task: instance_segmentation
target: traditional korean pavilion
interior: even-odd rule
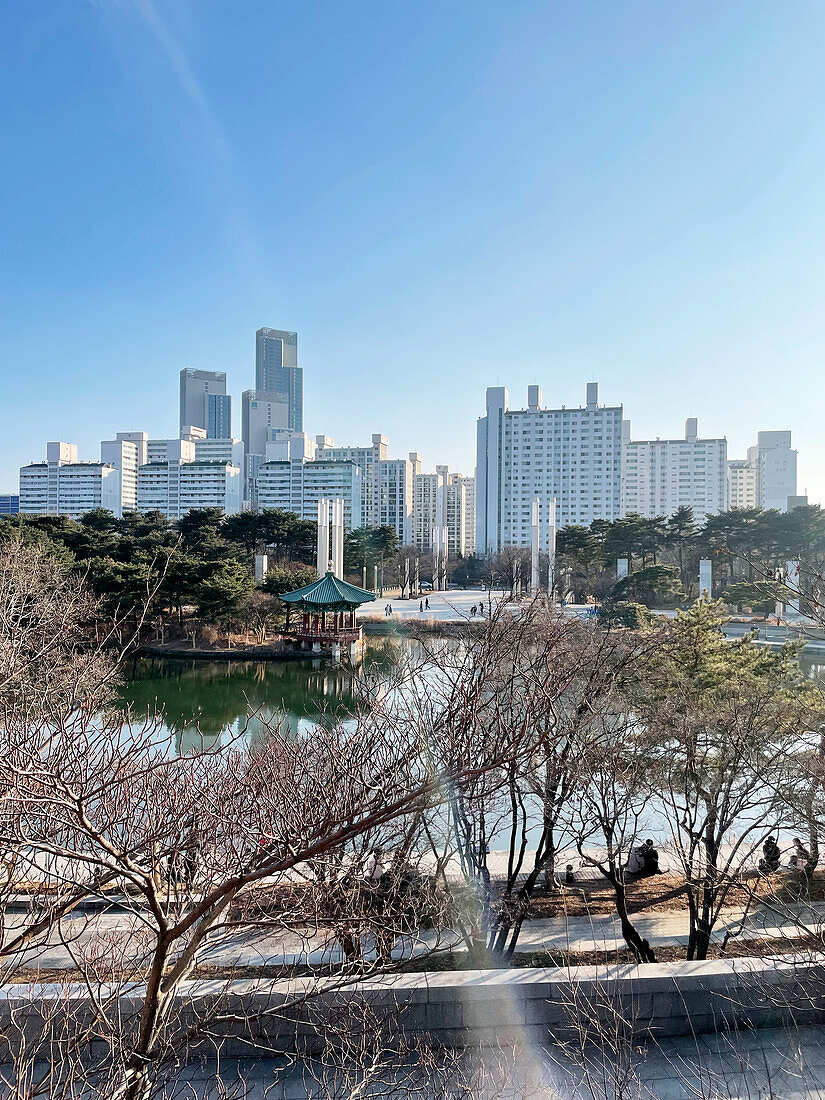
[[[362,631],[355,618],[355,611],[360,605],[377,599],[376,594],[351,584],[335,576],[331,569],[325,575],[308,585],[280,597],[287,605],[286,631],[303,643],[316,650],[331,648],[335,654],[343,646],[355,646],[361,641]],[[291,622],[293,610],[300,614],[300,622]]]

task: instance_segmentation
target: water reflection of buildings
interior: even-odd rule
[[[146,659],[134,662],[132,681],[123,687],[123,701],[136,716],[159,711],[181,754],[216,747],[239,736],[245,739],[261,737],[272,727],[294,737],[316,726],[341,722],[353,714],[358,704],[358,680],[364,672],[360,666],[337,665],[322,659],[282,662],[198,662]],[[389,655],[379,652],[371,663],[380,668]]]

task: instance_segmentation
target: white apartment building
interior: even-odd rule
[[[648,518],[673,515],[679,507],[691,507],[697,523],[703,523],[708,516],[726,510],[728,497],[727,472],[727,442],[725,438],[702,439],[698,435],[698,419],[690,418],[685,421],[685,439],[632,441],[629,437],[630,421],[624,421],[624,514],[637,514]]]
[[[122,516],[123,512],[135,511],[137,507],[137,471],[142,457],[145,462],[146,433],[117,433],[115,440],[101,441],[101,461],[116,468],[120,473],[120,502],[116,515]]]
[[[476,554],[497,553],[504,546],[530,547],[531,541],[531,516],[533,499],[538,496],[545,517],[551,498],[557,501],[557,527],[574,524],[588,525],[594,518],[616,520],[622,512],[622,405],[609,407],[598,405],[598,383],[587,384],[587,404],[581,408],[543,409],[539,385],[528,386],[528,408],[510,411],[507,389],[500,387],[486,389],[486,416],[478,419],[475,488],[476,524]]]
[[[118,519],[126,509],[134,508],[129,471],[134,471],[137,451],[133,443],[120,449],[121,462],[125,453],[129,468],[122,482],[121,469],[109,462],[78,462],[77,446],[64,442],[48,442],[46,462],[34,463],[21,467],[19,478],[20,513],[25,514],[65,515],[76,519],[95,508],[109,509]],[[101,445],[105,452],[110,446],[115,451],[115,442]],[[126,502],[121,486],[126,483]]]
[[[784,512],[792,506],[791,499],[797,497],[797,451],[792,448],[791,430],[758,431],[756,446],[748,448],[747,459],[728,462],[728,478],[730,507],[756,507]]]
[[[265,461],[267,445],[279,430],[290,430],[290,393],[264,390],[249,390],[242,393],[242,434],[245,458],[244,463],[245,499],[255,503],[257,492],[257,469]]]
[[[196,444],[191,440],[169,440],[167,444],[166,459],[151,461],[138,469],[138,509],[143,512],[160,510],[170,519],[178,519],[194,508],[219,508],[227,514],[239,513],[242,503],[242,483],[241,468],[228,461],[197,459]]]
[[[728,507],[732,509],[758,508],[757,466],[746,459],[727,460],[728,484]]]
[[[447,503],[447,467],[437,465],[435,473],[419,473],[413,476],[413,498],[412,545],[421,552],[432,552],[432,529],[446,527]]]
[[[446,465],[438,465],[434,474],[417,474],[414,478],[413,501],[413,546],[422,551],[428,552],[432,550],[432,528],[446,527],[448,535],[448,553],[463,556],[475,552],[475,483],[473,478],[465,478],[459,473],[450,473]]]
[[[195,448],[195,459],[199,461],[211,461],[228,462],[243,469],[244,465],[244,442],[231,437],[219,438],[209,438],[206,430],[194,425],[185,425],[180,431],[180,439],[193,443]],[[144,462],[161,462],[166,460],[169,444],[176,441],[167,439],[149,439],[146,446],[147,457]]]
[[[316,435],[316,456],[327,460],[353,463],[360,468],[362,476],[362,500],[359,526],[389,526],[394,527],[401,545],[409,545],[412,537],[413,491],[413,477],[420,470],[421,456],[412,451],[407,459],[388,459],[388,438],[380,433],[374,433],[370,446],[336,446],[331,436]]]
[[[394,528],[400,545],[410,545],[412,537],[413,493],[413,484],[416,471],[420,470],[421,456],[413,451],[407,459],[388,459],[380,460],[377,465],[377,481],[375,514],[378,526],[388,526]]]
[[[448,532],[448,541],[449,553],[464,556],[475,553],[475,480],[471,477],[465,477],[458,473],[448,474],[446,497],[446,524]]]
[[[362,493],[362,480],[360,468],[353,463],[307,458],[299,454],[294,457],[270,458],[258,467],[258,507],[292,511],[305,520],[315,521],[317,517],[317,503],[323,498],[332,499],[341,498],[344,502],[344,524],[346,531],[361,525]]]
[[[388,438],[380,433],[374,433],[370,446],[336,446],[332,437],[321,435],[316,436],[316,456],[329,461],[353,463],[360,468],[362,479],[362,492],[361,513],[359,526],[379,526],[380,473],[379,468],[380,462],[386,460],[388,455]]]

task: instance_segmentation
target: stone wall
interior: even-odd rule
[[[187,1045],[192,1049],[221,1049],[226,1056],[321,1049],[344,1019],[360,1020],[364,1013],[382,1028],[390,1044],[402,1035],[425,1034],[437,1043],[458,1048],[494,1043],[541,1043],[550,1038],[569,1038],[581,1028],[593,1037],[666,1037],[825,1020],[825,958],[779,956],[772,958],[665,964],[450,972],[387,976],[337,989],[331,982],[304,978],[288,983],[268,980],[191,982],[184,985],[174,1027],[183,1031],[208,1018],[207,1037]],[[46,1036],[45,1021],[65,1015],[73,1027],[86,1027],[90,1018],[86,989],[80,984],[5,986],[0,993],[0,1030],[32,1043]],[[126,1020],[139,1009],[140,996],[121,997],[121,1016]]]

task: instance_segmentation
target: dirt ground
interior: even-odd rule
[[[566,916],[571,917],[610,914],[615,912],[613,888],[602,878],[591,881],[578,882],[555,893],[537,893],[531,901],[527,920],[533,920]],[[750,879],[742,885],[733,885],[728,898],[728,906],[733,907],[746,904],[753,895],[765,899],[819,901],[825,900],[825,871],[816,872],[809,883],[782,875],[773,875],[760,879]],[[688,912],[684,877],[675,875],[660,875],[638,880],[627,886],[628,909],[630,913],[667,913]]]

